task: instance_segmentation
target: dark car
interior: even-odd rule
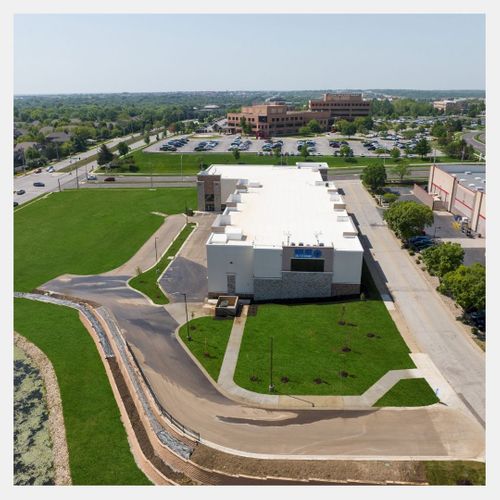
[[[330,146],[333,148],[340,148],[340,143],[337,141],[332,141],[331,143],[330,141]]]
[[[17,195],[21,195],[25,194],[25,190],[21,189],[22,190],[18,190],[17,193],[16,191]]]
[[[103,180],[106,182],[113,182],[115,181],[115,177],[108,177]]]
[[[13,202],[14,204],[14,208],[18,206],[19,204],[19,203],[15,201]]]
[[[45,184],[42,182],[34,182],[33,185],[35,187],[45,187]]]

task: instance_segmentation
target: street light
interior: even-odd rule
[[[189,341],[193,340],[190,334],[189,317],[188,315],[187,298],[187,294],[182,292],[172,292],[172,295],[183,295],[184,297],[185,311],[186,320],[187,334],[187,340]]]
[[[273,337],[270,337],[270,375],[269,392],[273,392],[275,388],[273,382]]]

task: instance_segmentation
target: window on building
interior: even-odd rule
[[[205,203],[213,203],[214,201],[214,194],[205,194]]]
[[[291,258],[291,271],[306,272],[324,272],[324,259],[305,259],[297,258],[299,259]]]

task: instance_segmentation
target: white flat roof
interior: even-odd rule
[[[315,246],[322,242],[325,247],[333,246],[338,250],[362,251],[355,226],[344,208],[342,196],[337,193],[334,184],[330,181],[327,186],[323,181],[319,169],[327,165],[310,163],[306,166],[238,165],[213,165],[203,172],[207,174],[221,175],[221,185],[224,179],[238,180],[246,179],[247,192],[241,191],[241,202],[237,203],[236,208],[228,207],[225,213],[230,210],[230,224],[225,226],[225,232],[228,236],[234,231],[234,227],[241,228],[243,239],[233,239],[229,238],[225,241],[214,233],[208,243],[215,244],[240,245],[252,245],[262,247],[281,247],[292,243]]]

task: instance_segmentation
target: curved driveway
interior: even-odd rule
[[[484,451],[484,439],[482,427],[467,414],[441,405],[412,409],[376,409],[364,411],[328,410],[264,410],[235,402],[220,394],[201,372],[177,341],[174,332],[182,317],[178,310],[181,303],[172,303],[165,307],[152,305],[143,296],[127,287],[126,282],[130,277],[128,273],[112,272],[101,275],[89,276],[64,275],[47,283],[42,288],[94,301],[104,305],[114,316],[126,339],[133,348],[147,378],[161,403],[181,422],[200,433],[205,443],[226,451],[237,450],[241,455],[304,458],[394,458],[482,458]],[[203,249],[198,248],[209,228],[212,219],[206,216],[194,217],[200,223],[199,234],[194,233],[192,243],[184,247],[180,255],[186,261],[196,263],[196,255],[203,255]],[[168,220],[145,245],[149,245],[168,228]],[[202,304],[191,303],[189,307],[202,311]],[[133,266],[121,266],[126,270]]]
[[[472,132],[467,132],[463,134],[463,137],[466,142],[471,145],[480,152],[484,155],[485,153],[485,147],[486,149],[485,143],[479,141],[474,138],[481,132],[479,131],[470,131]],[[481,135],[481,138],[484,142],[485,138],[485,134],[484,131]]]

